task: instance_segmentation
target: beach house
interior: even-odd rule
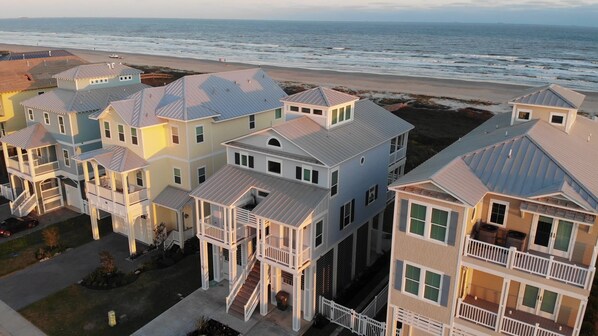
[[[84,198],[83,173],[82,167],[71,159],[76,155],[100,147],[100,131],[97,121],[88,119],[90,115],[104,109],[110,101],[124,98],[146,87],[140,80],[141,71],[121,64],[107,63],[79,65],[54,75],[53,78],[57,83],[58,88],[22,101],[27,127],[2,138],[2,145],[9,178],[11,212],[17,216],[24,216],[35,209],[38,215],[63,206],[68,206],[77,211],[87,213],[87,203]]]
[[[269,127],[282,121],[282,115],[280,99],[287,95],[261,68],[210,74],[186,76],[162,87],[148,88],[122,100],[115,100],[99,114],[92,116],[100,123],[102,148],[78,155],[75,159],[83,163],[86,185],[86,193],[89,205],[94,238],[99,239],[97,221],[99,216],[110,214],[114,231],[126,235],[129,240],[129,250],[132,255],[137,252],[136,241],[152,245],[155,237],[154,229],[162,223],[168,233],[164,248],[177,244],[183,248],[185,240],[196,235],[193,208],[189,192],[205,181],[226,163],[226,152],[221,143],[236,137]]]
[[[229,295],[225,298],[227,311],[238,315],[247,321],[259,304],[261,315],[267,315],[270,303],[279,301],[292,305],[292,328],[296,331],[300,329],[302,319],[311,320],[316,310],[316,298],[321,295],[331,299],[339,293],[374,260],[375,240],[370,234],[372,227],[380,225],[387,202],[387,184],[396,178],[405,161],[407,135],[413,126],[373,103],[345,93],[319,87],[289,96],[282,99],[285,122],[254,133],[225,142],[227,165],[190,193],[195,200],[200,248],[202,289],[209,290],[211,279],[218,282],[228,280]]]
[[[387,317],[387,336],[394,336],[400,328],[403,335],[457,335],[574,336],[579,334],[594,277],[597,253],[598,177],[596,169],[598,162],[598,122],[577,112],[584,99],[583,95],[557,85],[550,85],[511,100],[512,112],[495,116],[397,181],[389,188],[396,192]]]

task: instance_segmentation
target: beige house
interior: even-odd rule
[[[280,99],[287,95],[261,68],[211,74],[186,76],[163,87],[148,88],[122,100],[114,101],[100,113],[90,116],[100,122],[102,148],[79,155],[75,159],[83,163],[87,193],[94,235],[98,239],[97,218],[111,214],[114,231],[128,236],[130,254],[137,253],[136,241],[152,245],[154,237],[154,227],[163,222],[169,233],[166,245],[177,244],[182,247],[185,241],[196,234],[193,213],[193,203],[188,193],[226,164],[226,152],[221,143],[236,137],[269,127],[283,120]]]
[[[387,335],[395,335],[400,329],[403,335],[512,335],[573,336],[579,334],[594,276],[597,253],[598,231],[593,227],[598,224],[598,176],[595,169],[598,157],[598,140],[591,134],[598,134],[598,122],[577,114],[585,96],[556,85],[551,85],[512,100],[512,114],[497,115],[393,184],[390,188],[396,192],[387,320]]]

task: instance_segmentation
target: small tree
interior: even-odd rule
[[[57,248],[60,244],[60,236],[59,231],[57,227],[52,227],[46,229],[42,231],[42,235],[45,243],[48,248],[51,249]]]
[[[100,259],[100,267],[103,273],[108,274],[114,273],[116,271],[116,267],[114,259],[112,255],[107,251],[103,251],[99,253]]]

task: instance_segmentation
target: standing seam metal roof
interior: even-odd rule
[[[59,73],[53,76],[53,78],[65,80],[74,80],[90,78],[109,77],[128,75],[137,75],[142,73],[142,71],[119,63],[114,63],[114,67],[112,67],[112,63],[97,63],[95,64],[89,64],[81,65]]]
[[[555,84],[551,84],[551,85],[537,89],[530,93],[511,100],[511,103],[529,104],[532,105],[549,106],[563,108],[571,108],[578,109],[582,104],[585,98],[585,95],[579,93],[565,88]]]
[[[8,135],[1,138],[1,141],[16,147],[22,148],[27,150],[35,148],[44,147],[56,144],[58,143],[51,134],[39,123],[36,123],[32,125]]]
[[[112,171],[121,173],[130,171],[148,166],[148,163],[142,158],[127,148],[115,145],[98,149],[83,153],[72,158],[77,161],[82,161],[95,160],[106,169]]]
[[[178,188],[172,186],[168,186],[161,192],[159,193],[153,201],[153,203],[163,207],[178,211],[178,210],[182,209],[184,205],[188,203],[191,199],[188,191]]]
[[[305,104],[329,107],[347,103],[358,100],[360,99],[358,97],[324,87],[318,87],[297,93],[280,100],[283,102]]]

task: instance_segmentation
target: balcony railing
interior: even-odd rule
[[[510,269],[514,269],[577,286],[588,289],[591,284],[590,281],[593,276],[594,268],[584,267],[555,260],[553,256],[545,257],[519,251],[515,247],[507,248],[472,239],[469,235],[466,238],[464,249],[464,255],[503,266]]]
[[[60,187],[54,187],[49,189],[43,190],[41,191],[42,199],[46,199],[58,196],[60,195]]]
[[[59,169],[59,165],[58,161],[55,161],[51,162],[35,166],[35,171],[36,175],[42,174],[57,170]]]
[[[207,216],[204,221],[200,223],[200,227],[199,234],[204,236],[229,245],[234,242],[238,242],[242,239],[247,238],[247,229],[245,226],[241,225],[236,228],[234,238],[231,234],[225,227],[217,225],[211,223],[211,217]]]
[[[247,225],[249,225],[255,227],[257,226],[257,219],[254,214],[251,211],[238,207],[235,208],[236,216],[236,220],[238,224]]]
[[[123,190],[118,188],[113,191],[110,187],[106,182],[107,178],[105,179],[101,178],[100,180],[101,182],[99,186],[95,184],[95,180],[90,180],[86,185],[87,189],[87,193],[93,195],[98,196],[104,199],[123,205],[125,204],[125,200]],[[144,201],[148,200],[147,189],[131,186],[129,187],[128,200],[130,205]]]
[[[34,160],[34,170],[36,175],[44,174],[50,172],[54,171],[59,169],[59,165],[58,161],[53,161],[49,162],[46,158],[39,158]],[[7,166],[12,169],[20,171],[18,156],[11,156],[7,162]],[[23,169],[22,173],[30,175],[31,173],[30,161],[23,155]]]
[[[457,317],[492,329],[495,329],[498,318],[498,314],[494,312],[480,308],[474,305],[464,302],[460,298],[458,302]]]
[[[264,252],[263,256],[264,258],[286,266],[292,269],[298,269],[311,259],[311,248],[307,246],[303,246],[303,248],[298,254],[296,249],[289,247],[285,240],[283,238],[274,236],[268,236],[264,242],[259,243],[263,244]]]

